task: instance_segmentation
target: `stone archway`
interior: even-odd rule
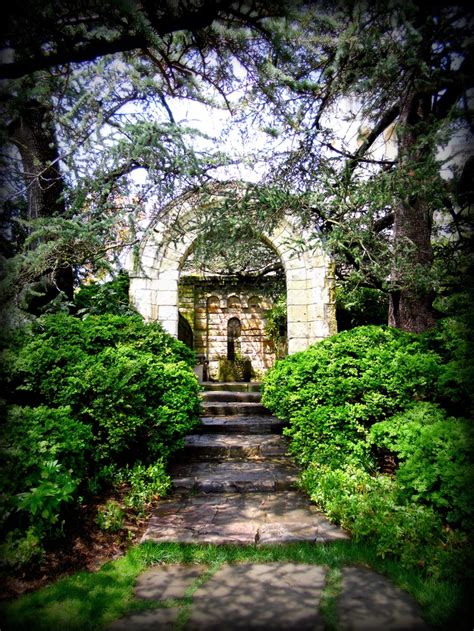
[[[189,253],[197,236],[195,219],[200,200],[198,194],[186,194],[171,203],[158,221],[150,226],[140,246],[138,256],[128,264],[130,279],[130,295],[132,303],[147,321],[160,321],[165,329],[174,336],[178,337],[178,285],[181,268]],[[335,300],[333,266],[328,255],[321,246],[308,248],[300,250],[296,256],[291,243],[309,241],[289,218],[284,218],[271,234],[260,235],[262,239],[277,253],[283,265],[286,278],[288,313],[288,354],[303,350],[313,343],[336,333]],[[225,196],[224,187],[216,195]]]

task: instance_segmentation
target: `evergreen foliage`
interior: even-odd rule
[[[473,486],[474,464],[472,460],[473,435],[470,421],[465,418],[470,406],[470,392],[462,378],[454,382],[453,376],[462,364],[460,350],[462,343],[452,344],[458,332],[446,321],[435,332],[423,336],[406,333],[394,328],[367,326],[342,332],[278,363],[265,377],[263,402],[276,414],[288,423],[285,433],[290,439],[290,451],[303,467],[302,484],[316,503],[331,517],[348,528],[356,539],[368,539],[375,544],[380,555],[395,558],[412,567],[421,565],[430,573],[456,576],[461,569],[463,556],[468,553],[468,538],[473,528]]]
[[[103,283],[93,282],[86,285],[82,285],[79,291],[75,294],[74,301],[74,310],[77,315],[83,318],[87,315],[100,315],[104,314],[123,315],[136,315],[136,311],[131,307],[129,297],[129,288],[130,284],[128,273],[122,269],[113,280]]]
[[[8,415],[2,442],[2,490],[5,503],[2,529],[7,538],[5,556],[13,563],[23,563],[40,554],[44,541],[61,533],[64,521],[70,519],[80,499],[108,484],[122,482],[130,486],[129,504],[140,511],[147,500],[166,491],[168,483],[164,465],[172,453],[182,445],[182,437],[195,425],[200,409],[197,381],[191,369],[195,359],[193,352],[163,331],[159,324],[144,324],[140,317],[108,314],[87,316],[83,320],[66,314],[45,315],[36,320],[28,331],[17,334],[15,343],[4,352],[3,363]],[[98,292],[89,292],[87,297],[93,304]]]

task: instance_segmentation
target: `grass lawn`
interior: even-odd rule
[[[154,564],[178,563],[189,564],[205,564],[210,570],[204,580],[225,563],[254,562],[293,562],[321,564],[329,567],[327,583],[321,604],[321,610],[328,629],[337,629],[335,606],[340,585],[340,568],[345,565],[359,565],[368,566],[389,577],[398,585],[410,593],[420,604],[427,622],[439,629],[468,629],[462,585],[423,577],[421,572],[405,569],[397,563],[377,558],[371,546],[350,541],[341,541],[328,544],[292,544],[276,546],[228,546],[177,544],[154,544],[149,542],[130,548],[123,558],[104,564],[97,572],[80,572],[2,606],[0,627],[2,631],[20,629],[53,631],[103,629],[113,621],[129,612],[158,606],[156,602],[139,601],[134,598],[133,589],[137,576],[148,567]],[[187,591],[185,601],[181,601],[182,611],[179,621],[184,625],[197,583]],[[167,606],[176,605],[175,601],[168,601]]]

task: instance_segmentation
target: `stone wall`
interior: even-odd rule
[[[229,357],[228,336],[228,324],[231,319],[236,318],[240,321],[240,334],[235,343],[236,358],[249,358],[255,379],[275,363],[275,349],[271,341],[267,340],[264,333],[266,311],[272,307],[273,284],[271,280],[266,282],[261,281],[257,284],[249,282],[225,282],[219,280],[185,277],[179,283],[179,312],[192,327],[194,339],[194,349],[198,355],[204,355],[209,363],[209,377],[217,380],[219,373],[219,361]]]
[[[281,219],[280,223],[271,234],[260,235],[263,242],[273,249],[281,261],[285,272],[288,308],[288,354],[303,350],[313,343],[337,332],[335,304],[334,268],[329,255],[315,234],[308,234],[300,228],[292,215]],[[197,236],[195,217],[200,202],[199,193],[190,193],[176,200],[161,214],[159,220],[150,226],[139,250],[138,257],[129,259],[130,289],[131,301],[147,321],[159,320],[170,334],[178,337],[178,284],[180,280],[182,266],[192,249]],[[247,319],[251,295],[237,293],[247,329],[245,345],[251,352],[251,339],[258,337],[249,333],[257,330],[256,317]],[[210,348],[202,342],[203,316],[208,306],[198,300],[196,318],[192,325],[197,336],[201,335],[199,348]],[[229,296],[216,293],[219,309],[230,309],[225,301]],[[189,307],[183,303],[182,315],[191,323],[192,318]],[[211,322],[211,332],[218,325],[217,320]],[[225,197],[225,186],[216,195]],[[215,348],[220,347],[216,340]]]

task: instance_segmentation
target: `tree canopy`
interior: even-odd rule
[[[472,91],[474,87],[472,13],[461,3],[381,2],[372,4],[316,1],[304,3],[214,0],[166,2],[30,2],[10,9],[2,37],[3,162],[6,166],[4,252],[8,259],[2,294],[31,310],[43,309],[59,291],[68,296],[83,274],[109,268],[118,260],[124,247],[132,247],[147,224],[173,197],[189,189],[204,190],[243,163],[253,172],[252,194],[259,196],[261,212],[252,212],[248,203],[237,209],[232,231],[219,207],[202,214],[203,230],[235,240],[235,259],[242,255],[238,244],[259,234],[284,212],[293,214],[319,241],[322,237],[336,260],[338,279],[351,287],[373,287],[390,295],[390,324],[417,332],[434,324],[434,298],[453,289],[452,264],[467,267],[469,209],[472,204],[469,143],[472,133]],[[227,113],[227,126],[219,139],[179,114],[182,103],[203,105],[211,118]],[[238,131],[248,152],[245,157],[224,141]],[[202,261],[211,253],[196,247]]]

